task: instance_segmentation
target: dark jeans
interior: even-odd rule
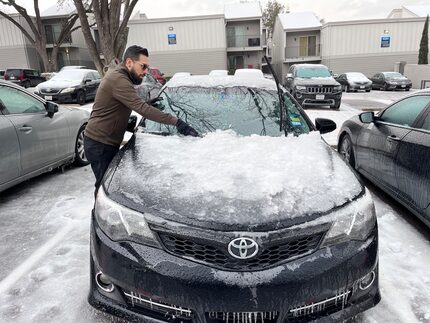
[[[85,154],[87,158],[91,165],[91,167],[96,178],[95,189],[95,193],[96,193],[101,183],[103,177],[110,163],[116,154],[119,150],[119,147],[114,146],[105,144],[91,139],[85,136],[84,139],[84,146]]]

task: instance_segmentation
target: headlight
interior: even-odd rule
[[[306,91],[306,86],[296,86],[296,90],[301,91]]]
[[[76,90],[75,89],[74,87],[68,87],[70,88],[66,88],[61,91],[61,93],[70,93]]]
[[[340,85],[336,85],[335,87],[334,85],[334,90],[339,91],[343,90],[342,89],[342,86]]]
[[[376,221],[375,207],[371,195],[366,188],[364,196],[327,216],[331,219],[332,225],[325,237],[323,244],[328,245],[350,240],[364,240],[368,237],[375,225]]]
[[[132,210],[121,205],[113,201],[107,197],[102,187],[100,187],[98,191],[94,210],[97,223],[105,234],[113,241],[132,241],[143,244],[160,247],[154,235],[148,225],[143,214]]]

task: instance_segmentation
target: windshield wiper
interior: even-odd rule
[[[258,110],[258,111],[262,118],[262,124],[263,128],[261,132],[260,131],[260,135],[266,135],[265,121],[266,117],[263,115],[261,106],[259,101],[258,100],[256,92],[251,88],[248,87],[247,89],[251,94],[253,98],[255,104]]]

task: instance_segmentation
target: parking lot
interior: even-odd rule
[[[0,322],[124,322],[95,310],[89,306],[86,299],[89,285],[89,236],[90,214],[93,204],[93,188],[94,180],[90,166],[81,168],[67,168],[64,173],[58,170],[40,176],[0,193],[0,226],[1,238],[0,255],[2,262],[0,269]],[[380,284],[382,300],[379,305],[355,318],[354,322],[430,322],[430,231],[409,212],[377,188],[365,181],[375,200],[379,226],[379,254]],[[337,111],[321,108],[305,109],[312,120],[318,117],[333,119],[340,128],[343,121],[363,111],[377,111],[409,93],[401,91],[397,92],[373,91],[369,93],[344,93],[341,108]],[[337,131],[323,136],[330,145],[335,146],[337,142]],[[91,109],[91,103],[82,107],[69,105],[76,108]]]

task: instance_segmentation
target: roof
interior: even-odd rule
[[[242,2],[240,3],[226,4],[224,7],[224,11],[225,19],[234,19],[255,18],[262,18],[262,11],[261,6],[259,2]]]
[[[190,87],[216,88],[231,87],[246,87],[270,90],[277,91],[276,83],[272,80],[267,79],[262,76],[260,77],[256,76],[252,77],[234,76],[220,76],[198,75],[177,75],[166,83],[166,87],[172,88],[185,86]]]
[[[406,9],[412,13],[419,17],[425,17],[428,15],[430,15],[430,5],[403,5],[405,6],[401,6]]]
[[[316,15],[312,12],[291,12],[289,13],[283,13],[278,15],[279,18],[284,30],[305,30],[320,29],[322,25],[320,21]]]
[[[68,1],[65,1],[61,4],[56,3],[52,6],[45,10],[41,12],[41,17],[45,18],[50,17],[67,16],[75,12],[77,10],[76,9],[71,0],[66,0]]]

